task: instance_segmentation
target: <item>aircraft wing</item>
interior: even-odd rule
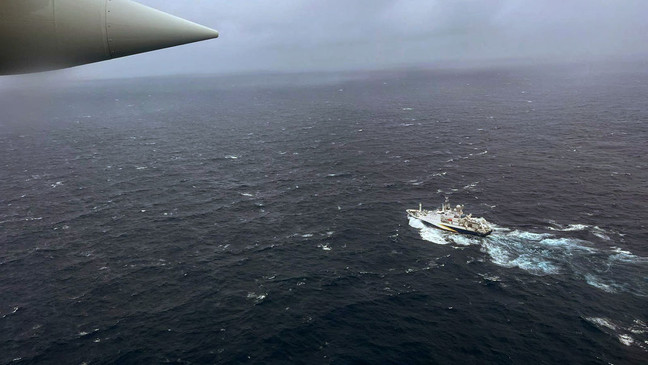
[[[218,32],[211,29],[128,0],[0,0],[0,75],[19,74],[64,68],[121,57],[218,37]]]

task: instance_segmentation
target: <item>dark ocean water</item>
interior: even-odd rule
[[[403,71],[349,74],[142,79],[71,83],[49,91],[2,90],[0,96],[0,363],[290,363],[507,364],[544,363],[640,364],[648,362],[648,73],[626,69],[601,72],[571,67],[503,69],[476,71]],[[408,219],[404,209],[439,205],[445,197],[497,225],[488,239],[445,234]]]

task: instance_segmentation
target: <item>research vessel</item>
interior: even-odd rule
[[[456,233],[475,235],[484,237],[492,233],[492,229],[489,223],[483,218],[476,218],[469,214],[466,215],[463,211],[464,205],[457,205],[453,209],[447,199],[441,206],[441,208],[436,210],[427,210],[422,208],[422,204],[419,204],[419,209],[407,209],[408,216],[418,219],[424,223],[443,230]]]

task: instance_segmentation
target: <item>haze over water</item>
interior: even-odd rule
[[[55,93],[2,90],[0,100],[0,363],[383,363],[553,363],[640,364],[648,357],[648,261],[647,234],[648,171],[646,164],[648,72],[632,65],[618,68],[558,67],[497,68],[478,70],[407,70],[359,73],[132,79],[68,84]],[[405,208],[438,206],[445,197],[497,225],[494,233],[485,239],[450,235],[407,219]]]

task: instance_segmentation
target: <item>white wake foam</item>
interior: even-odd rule
[[[565,232],[588,231],[597,237],[604,240],[611,240],[609,233],[605,230],[597,226],[593,226],[582,224],[570,224],[566,226],[559,225],[553,222],[554,226],[547,227],[551,230]]]
[[[432,228],[427,226],[419,220],[411,217],[409,217],[409,223],[413,228],[417,228],[422,238],[427,241],[438,244],[445,245],[452,243],[448,239],[448,234],[438,229]]]
[[[480,250],[489,256],[490,261],[496,265],[507,268],[517,268],[538,276],[562,274],[572,275],[593,287],[608,293],[628,292],[640,296],[648,296],[648,283],[635,275],[628,275],[628,270],[648,270],[648,258],[637,256],[626,250],[615,247],[608,249],[598,248],[591,242],[576,238],[565,236],[568,232],[597,229],[604,232],[601,228],[577,224],[551,229],[557,233],[538,233],[519,230],[510,230],[496,225],[492,234],[485,238],[461,235],[446,232],[427,226],[419,220],[409,217],[409,226],[418,229],[422,239],[437,244],[459,247],[481,245]]]

